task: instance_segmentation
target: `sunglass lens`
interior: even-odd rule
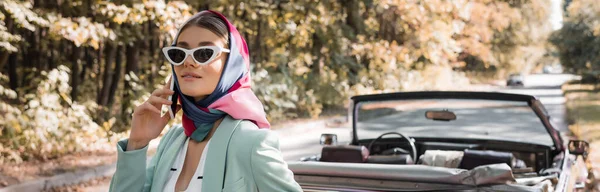
[[[169,57],[173,62],[178,63],[182,62],[185,58],[186,57],[186,53],[184,51],[176,49],[170,49],[172,50],[168,50],[167,53]]]
[[[210,49],[197,49],[193,54],[194,58],[199,62],[204,63],[208,61],[213,56],[214,52],[214,50]]]

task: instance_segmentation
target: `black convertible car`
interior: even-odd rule
[[[307,191],[541,191],[570,191],[583,190],[588,172],[581,159],[586,157],[589,146],[587,142],[576,140],[565,143],[561,135],[551,124],[549,115],[540,101],[533,96],[502,93],[474,92],[404,92],[398,93],[353,96],[349,115],[352,125],[352,141],[348,144],[335,144],[336,135],[323,134],[321,140],[324,146],[320,154],[289,164],[290,169],[294,172],[296,181]]]

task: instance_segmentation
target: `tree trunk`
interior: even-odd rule
[[[360,12],[360,1],[358,0],[345,0],[343,4],[344,4],[347,15],[346,18],[346,24],[347,24],[352,28],[354,33],[353,38],[357,35],[360,34],[364,34],[365,28],[364,20],[361,15]]]
[[[21,55],[21,65],[18,67],[21,69],[21,73],[20,77],[21,77],[20,81],[20,85],[25,85],[31,80],[28,78],[32,76],[30,74],[32,70],[31,63],[32,65],[30,54],[30,50],[24,45],[20,47]],[[25,41],[29,41],[27,37],[25,40]]]
[[[34,68],[39,72],[39,52],[38,47],[39,41],[38,36],[39,30],[37,30],[33,32],[26,32],[25,39],[22,41],[27,42],[27,43],[22,46],[22,50],[19,51],[24,51],[23,58],[23,64],[28,67],[28,71],[33,72]],[[27,76],[23,78],[23,83],[28,82]]]
[[[9,68],[8,72],[10,87],[12,90],[16,90],[19,86],[19,78],[17,72],[17,54],[15,53],[13,53],[9,55],[8,60],[8,68]]]
[[[147,52],[147,56],[150,60],[149,62],[145,62],[145,65],[140,66],[140,70],[139,73],[142,74],[146,72],[148,67],[152,68],[151,67],[158,64],[156,61],[157,61],[156,56],[156,50],[158,46],[156,42],[158,42],[155,37],[154,28],[154,24],[151,20],[148,23],[148,31],[149,37],[148,42],[149,48]],[[154,79],[150,75],[148,81],[152,83]]]
[[[249,45],[249,47],[252,47],[251,51],[253,51],[252,55],[251,53],[250,55],[254,63],[261,63],[262,55],[263,55],[262,50],[261,48],[263,44],[261,36],[262,34],[262,27],[263,23],[262,20],[258,20],[257,31],[254,41],[253,45]],[[248,40],[248,42],[252,42],[250,41]],[[258,67],[260,66],[255,66]]]
[[[139,56],[140,52],[137,45],[138,45],[142,42],[139,42],[132,45],[128,45],[126,48],[126,58],[125,75],[129,75],[133,74],[137,76],[139,73]],[[127,99],[131,99],[129,93],[132,88],[129,81],[124,81],[124,98]]]
[[[1,71],[4,67],[5,62],[6,63],[9,57],[10,53],[7,51],[0,51],[0,69]],[[9,14],[5,16],[5,18],[4,22],[8,32],[12,34],[13,32],[13,20],[10,16],[10,14]]]
[[[42,5],[40,3],[42,2],[39,0],[33,0],[33,8],[38,8]]]
[[[90,80],[92,79],[87,79],[85,78],[87,75],[88,70],[94,65],[94,61],[92,55],[91,57],[90,49],[93,49],[89,47],[87,47],[84,49],[84,53],[85,63],[83,66],[82,71],[80,74],[80,78],[83,79]]]
[[[0,50],[0,71],[3,71],[5,64],[8,60],[10,54],[9,52],[4,50]]]
[[[402,38],[405,36],[403,34],[403,30],[397,24],[398,19],[400,19],[399,15],[394,12],[397,11],[397,7],[392,7],[389,9],[385,10],[382,12],[377,14],[376,18],[380,24],[376,37],[388,41],[395,41],[399,44],[402,44],[407,40]],[[409,30],[414,28],[409,23]]]
[[[49,68],[52,69],[56,68],[57,66],[56,60],[54,52],[54,47],[53,43],[50,43],[49,47],[50,47],[48,51],[50,51],[50,57],[48,63],[49,61]]]
[[[312,43],[313,41],[311,53],[314,56],[316,56],[311,66],[307,66],[312,69],[311,70],[312,73],[317,75],[317,79],[318,78],[320,77],[321,67],[319,61],[321,57],[321,53],[320,52],[323,46],[323,40],[316,34],[318,33],[313,33],[312,36]],[[319,29],[316,30],[319,31]]]
[[[116,52],[115,70],[112,81],[110,91],[109,89],[108,105],[109,109],[111,109],[113,105],[115,100],[115,96],[118,89],[122,74],[122,64],[123,56],[122,52],[123,46],[119,45]]]
[[[98,97],[99,98],[101,91],[103,77],[104,77],[102,73],[102,59],[104,55],[103,52],[105,48],[106,44],[100,44],[98,50],[96,50],[96,62],[94,66],[94,70],[97,75],[96,93]],[[96,99],[97,103],[99,104],[99,99]]]
[[[128,45],[126,49],[126,74],[129,74],[129,72],[132,72],[136,74],[137,76],[139,69],[139,58],[140,52],[138,48],[138,45],[141,43],[139,42],[132,45]]]
[[[164,65],[163,58],[161,48],[161,39],[158,35],[158,29],[154,22],[150,21],[148,24],[150,41],[149,42],[149,47],[148,56],[150,61],[146,63],[142,63],[142,67],[139,68],[143,69],[139,71],[139,74],[149,74],[147,82],[151,83],[155,82],[154,74],[156,71],[156,66]]]
[[[75,45],[72,45],[73,49],[71,50],[73,51],[70,59],[72,63],[71,70],[71,88],[72,86],[71,93],[71,98],[73,101],[77,101],[78,94],[79,90],[79,87],[81,83],[80,73],[81,69],[81,59],[80,61],[81,56],[80,56],[82,48],[78,47],[75,47]]]
[[[208,1],[203,1],[203,2],[198,4],[197,12],[198,11],[208,10],[210,9],[209,2],[210,4],[210,0],[206,0]],[[225,10],[227,10],[226,8]]]
[[[108,105],[109,92],[112,84],[113,78],[113,74],[112,67],[116,53],[116,46],[111,43],[110,43],[106,45],[105,52],[106,57],[105,58],[105,63],[103,73],[103,81],[101,90],[98,94],[97,103],[101,106],[107,107]]]
[[[140,41],[132,45],[128,45],[126,49],[126,59],[125,74],[128,75],[134,74],[134,75],[138,76],[139,72],[139,60],[140,50],[137,45],[144,43],[144,41]],[[127,114],[127,111],[126,111],[131,104],[131,100],[133,100],[135,95],[131,86],[131,82],[127,81],[124,81],[123,95],[121,105],[121,114]],[[129,79],[132,80],[132,78]]]
[[[41,37],[40,29],[39,29],[32,33],[32,35],[33,41],[31,45],[31,49],[33,49],[31,53],[32,60],[33,64],[33,66],[37,68],[37,73],[39,73],[43,68],[43,66],[40,59],[41,54],[40,53],[41,48],[40,35]]]

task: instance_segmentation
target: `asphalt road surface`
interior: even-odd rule
[[[565,82],[577,78],[576,76],[565,74],[539,74],[535,75],[531,75],[526,77],[524,82],[525,86],[521,88],[507,88],[498,90],[498,91],[512,93],[533,95],[539,98],[546,108],[551,117],[551,122],[553,123],[554,127],[563,132],[567,131],[568,129],[566,118],[566,114],[565,99],[560,86]]]
[[[566,109],[564,105],[565,101],[562,90],[559,88],[563,83],[576,77],[565,74],[533,74],[525,77],[524,87],[499,87],[488,91],[492,91],[532,95],[538,97],[542,102],[551,116],[551,120],[555,127],[562,132],[567,132],[567,124],[565,119],[566,113]],[[296,132],[291,133],[287,132],[277,131],[280,136],[280,146],[284,159],[289,162],[297,161],[303,157],[314,155],[320,152],[321,146],[319,143],[321,133],[330,133],[337,134],[338,140],[338,144],[341,144],[350,142],[351,127],[324,127],[322,128],[313,128],[308,131]],[[108,191],[108,180],[95,186],[91,186],[85,189],[85,191]]]

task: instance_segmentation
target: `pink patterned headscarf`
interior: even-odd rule
[[[248,48],[245,41],[237,30],[229,21],[225,16],[215,11],[208,10],[200,12],[191,17],[183,26],[193,19],[204,16],[209,13],[213,13],[221,18],[227,26],[229,31],[229,44],[230,52],[224,67],[218,84],[215,90],[203,100],[197,102],[192,98],[183,94],[179,87],[177,77],[173,69],[173,74],[175,85],[174,89],[176,96],[173,103],[172,108],[176,107],[177,99],[181,100],[183,112],[183,125],[186,135],[197,141],[202,141],[211,130],[215,121],[227,115],[229,115],[235,119],[242,119],[249,120],[256,124],[259,128],[270,128],[270,124],[266,118],[266,115],[262,104],[251,89],[250,65]],[[177,34],[172,46],[175,46],[181,30]]]

